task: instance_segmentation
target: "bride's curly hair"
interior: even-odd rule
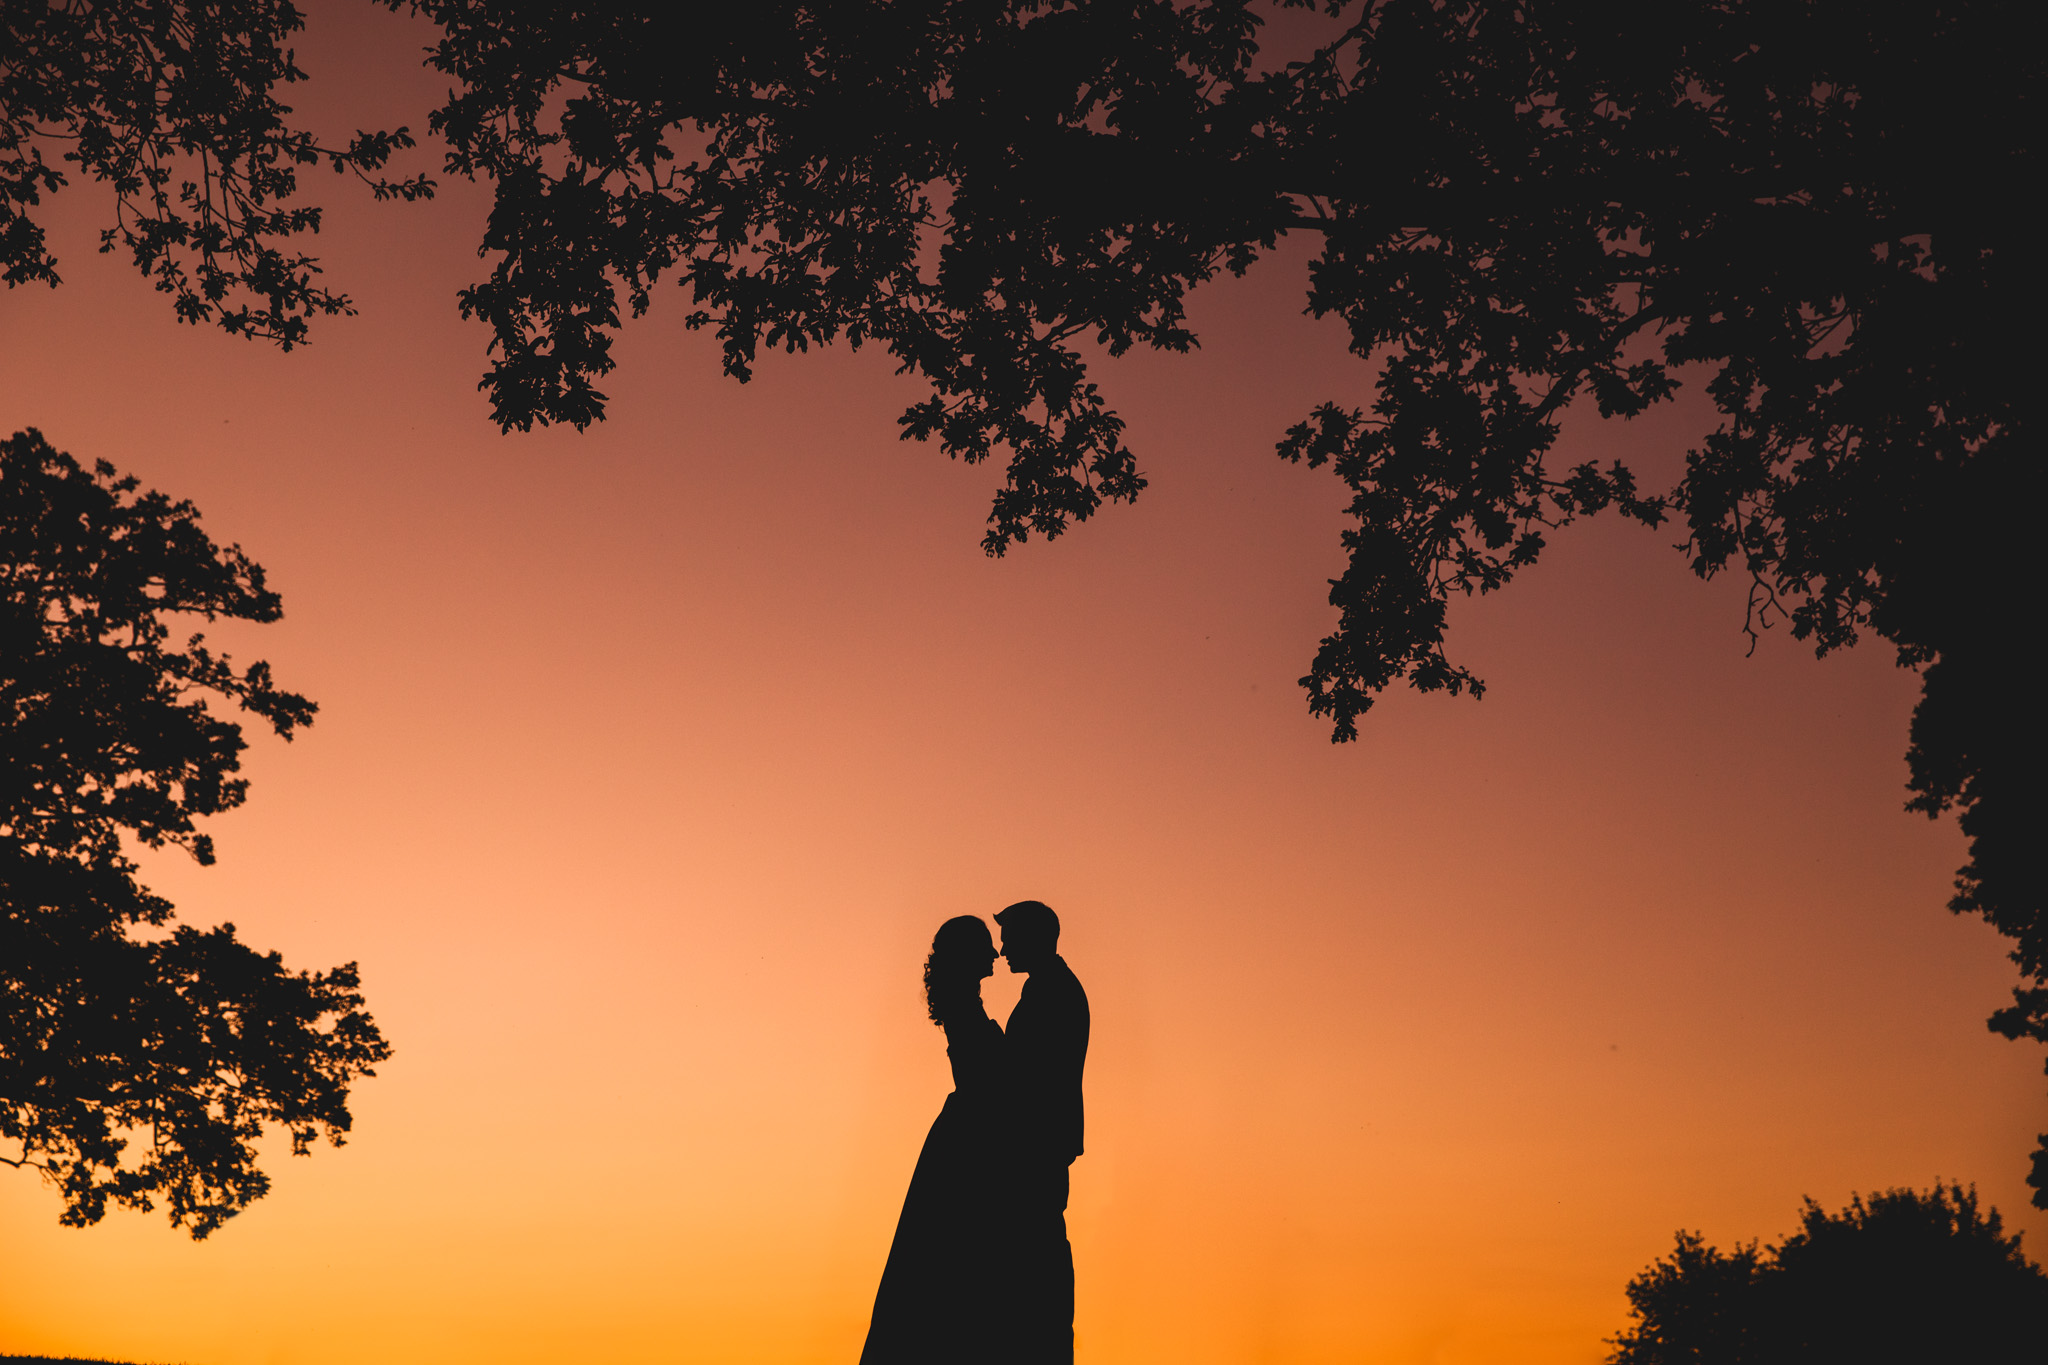
[[[924,968],[923,979],[928,1011],[933,1023],[941,1025],[962,1005],[979,998],[980,973],[993,949],[993,940],[984,921],[970,914],[947,919],[938,930]]]

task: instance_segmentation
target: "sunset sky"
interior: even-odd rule
[[[1194,296],[1195,356],[1128,356],[1097,371],[1152,484],[1137,504],[991,561],[978,542],[999,473],[896,438],[895,416],[924,392],[877,350],[773,357],[737,386],[670,289],[619,341],[610,420],[589,430],[500,435],[478,391],[486,333],[457,316],[489,195],[446,177],[433,204],[384,206],[324,172],[308,181],[330,216],[315,250],[360,309],[291,354],[185,326],[125,261],[93,251],[111,201],[91,183],[62,192],[46,212],[65,285],[0,295],[0,422],[198,504],[209,532],[265,565],[286,620],[215,633],[322,706],[298,741],[251,735],[249,804],[212,823],[220,864],[150,854],[143,878],[201,926],[226,920],[302,969],[355,960],[395,1058],[357,1089],[349,1145],[268,1158],[273,1193],[198,1245],[153,1212],[61,1229],[57,1194],[0,1167],[0,1351],[211,1365],[518,1365],[578,1361],[852,1365],[917,1149],[951,1082],[918,976],[937,923],[1032,896],[1055,906],[1095,1016],[1072,1210],[1083,1365],[1592,1365],[1627,1320],[1624,1285],[1687,1227],[1722,1245],[1791,1232],[1802,1197],[1972,1180],[2041,1259],[2048,1229],[2021,1180],[2048,1113],[2039,1053],[1984,1028],[2017,979],[1999,936],[1943,908],[1964,846],[1953,824],[1903,812],[1905,729],[1918,684],[1879,644],[1823,660],[1776,629],[1746,658],[1742,582],[1694,580],[1664,531],[1602,518],[1574,528],[1504,594],[1453,606],[1450,651],[1489,681],[1483,701],[1392,693],[1340,747],[1294,685],[1332,621],[1344,488],[1270,453],[1282,430],[1322,400],[1364,401],[1371,378],[1332,325],[1302,317],[1306,243]],[[424,120],[446,81],[417,67],[424,30],[365,4],[318,5],[299,54],[314,81],[286,98],[329,134]],[[1559,463],[1624,456],[1667,483],[1705,419],[1687,400],[1625,427],[1571,422]],[[999,969],[987,992],[1001,1019],[1019,981]]]

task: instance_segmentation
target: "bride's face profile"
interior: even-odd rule
[[[933,1022],[942,1022],[952,1000],[963,1004],[979,998],[981,981],[992,975],[998,954],[986,924],[974,916],[957,916],[941,926],[925,965],[924,978],[927,1007]]]

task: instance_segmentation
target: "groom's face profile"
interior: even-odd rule
[[[1046,936],[1034,928],[1005,926],[1002,932],[1002,954],[1011,972],[1027,974],[1044,961],[1054,950]]]
[[[1057,918],[1049,908],[1033,900],[1011,905],[995,916],[1002,938],[1002,955],[1013,973],[1027,974],[1056,956],[1059,931]]]

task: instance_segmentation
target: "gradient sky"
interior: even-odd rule
[[[362,309],[290,355],[174,323],[167,301],[93,243],[109,204],[95,185],[66,190],[48,214],[66,285],[0,297],[0,421],[198,503],[210,531],[268,567],[288,619],[220,635],[323,707],[301,740],[252,743],[248,806],[213,823],[220,865],[150,855],[145,878],[199,925],[228,920],[299,968],[355,960],[397,1056],[357,1092],[349,1146],[268,1159],[275,1191],[204,1244],[129,1212],[71,1231],[33,1176],[0,1173],[0,1350],[223,1365],[738,1361],[814,1365],[853,1361],[917,1147],[948,1085],[941,1035],[923,1019],[917,970],[939,921],[1034,896],[1055,905],[1094,1009],[1087,1150],[1073,1177],[1083,1363],[1594,1363],[1626,1320],[1623,1285],[1689,1227],[1722,1244],[1790,1232],[1802,1197],[1971,1180],[2041,1256],[2048,1230],[2021,1181],[2044,1111],[2039,1054],[1984,1029],[2016,978],[1997,935],[1942,908],[1964,847],[1952,823],[1905,814],[1903,746],[1917,681],[1877,646],[1821,661],[1776,630],[1746,659],[1741,583],[1695,581],[1663,532],[1603,519],[1572,529],[1504,595],[1454,606],[1451,650],[1489,680],[1484,701],[1389,695],[1351,746],[1333,747],[1294,684],[1332,618],[1321,585],[1340,569],[1341,485],[1270,455],[1277,435],[1318,401],[1368,392],[1338,330],[1303,318],[1300,249],[1196,295],[1197,356],[1133,356],[1099,371],[1153,485],[1137,504],[993,562],[977,546],[996,475],[895,440],[894,416],[921,392],[876,351],[772,358],[738,387],[670,296],[620,340],[611,420],[589,431],[500,436],[476,390],[485,336],[455,314],[488,200],[462,183],[428,206],[378,206],[323,173],[321,258]],[[443,82],[414,67],[421,30],[366,6],[317,6],[299,106],[319,129],[421,124]],[[1623,428],[1573,423],[1560,462],[1625,455],[1668,479],[1701,419],[1684,403]],[[999,970],[988,992],[1000,1018],[1017,983]]]

